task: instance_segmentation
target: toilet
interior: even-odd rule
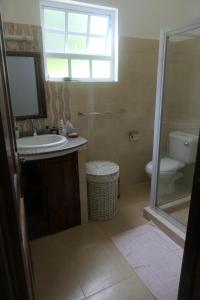
[[[195,163],[198,140],[198,136],[178,131],[174,131],[169,134],[169,152],[168,156],[161,158],[160,163],[159,187],[159,196],[164,196],[173,193],[175,190],[175,182],[183,176],[183,170],[186,164],[190,164]],[[149,177],[153,176],[152,175],[153,163],[152,161],[146,165],[145,170]]]

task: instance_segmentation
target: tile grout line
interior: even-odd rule
[[[131,274],[131,275],[113,284],[109,285],[109,286],[102,289],[98,291],[93,293],[93,294],[90,295],[85,298],[86,300],[93,296],[98,294],[112,287],[114,287],[121,283],[122,282],[132,277],[133,277],[134,274]]]

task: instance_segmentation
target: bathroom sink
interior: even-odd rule
[[[58,147],[63,145],[67,143],[68,141],[66,137],[60,135],[52,134],[48,134],[46,135],[42,135],[27,137],[25,137],[17,139],[17,147],[19,151],[28,150],[40,150],[48,148]]]

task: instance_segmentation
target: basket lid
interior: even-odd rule
[[[101,176],[110,175],[119,172],[119,167],[116,163],[108,161],[90,161],[86,163],[86,173],[89,175]]]

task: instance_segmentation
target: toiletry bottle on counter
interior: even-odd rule
[[[73,128],[73,127],[72,123],[68,120],[67,119],[66,126],[66,130]]]
[[[66,135],[66,131],[63,120],[60,120],[59,130],[59,134],[65,136]]]

